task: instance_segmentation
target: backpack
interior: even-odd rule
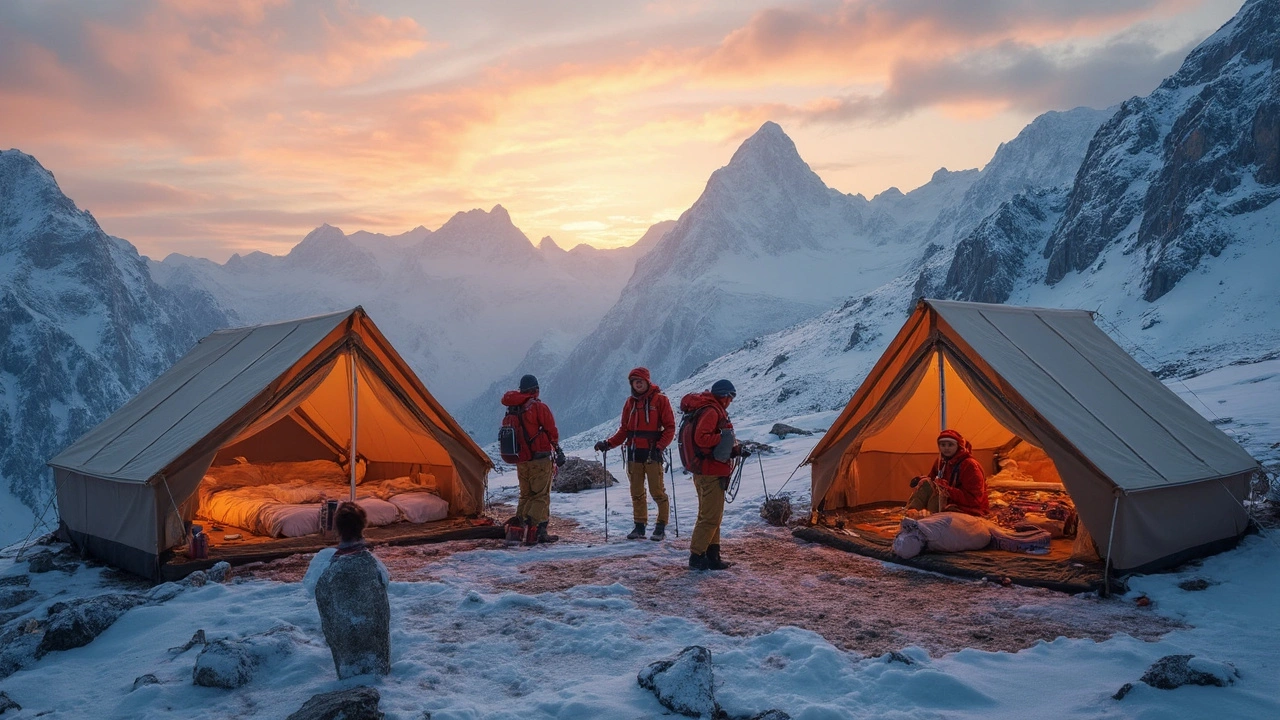
[[[697,420],[703,410],[711,410],[710,406],[690,407],[691,400],[700,393],[692,393],[683,397],[680,404],[681,416],[676,435],[678,450],[681,463],[685,471],[691,473],[697,473],[701,470],[702,462],[709,454],[699,449],[694,441],[694,436]]]
[[[512,464],[522,463],[521,452],[521,440],[531,454],[532,437],[529,437],[522,421],[522,417],[529,402],[520,405],[508,407],[501,424],[498,435],[499,453],[503,461]]]

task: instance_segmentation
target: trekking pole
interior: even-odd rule
[[[605,473],[604,482],[605,497],[604,508],[605,540],[608,544],[608,487],[610,483],[610,476],[608,472],[607,459],[607,450],[602,453],[603,461],[603,465]]]
[[[765,475],[763,469],[761,454],[757,453],[758,465],[759,465],[762,481],[762,487],[764,490],[766,501],[770,500],[765,481]]]
[[[679,530],[678,509],[676,498],[673,463],[673,457],[669,448],[666,450],[670,481],[670,495],[675,524],[675,533],[676,537],[680,536]]]

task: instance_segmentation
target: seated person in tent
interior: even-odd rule
[[[390,612],[388,592],[389,575],[385,567],[369,550],[363,537],[368,518],[363,507],[351,502],[343,502],[337,508],[334,521],[340,541],[315,585],[315,595],[324,636],[331,650],[339,679],[370,673],[386,675],[390,673]],[[321,560],[324,553],[319,553],[313,563]]]
[[[928,475],[916,477],[911,482],[915,489],[906,506],[910,516],[914,511],[926,510],[930,512],[951,511],[980,516],[987,515],[989,508],[985,474],[980,464],[971,454],[968,443],[956,430],[946,429],[940,433],[937,440],[939,454]]]

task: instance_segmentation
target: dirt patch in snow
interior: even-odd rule
[[[694,573],[668,556],[593,559],[524,565],[521,579],[493,577],[492,587],[528,594],[563,591],[575,586],[619,583],[631,589],[638,605],[655,613],[693,618],[718,631],[732,635],[761,635],[782,626],[796,626],[816,632],[838,647],[874,656],[915,644],[935,655],[971,647],[991,651],[1016,651],[1060,636],[1101,640],[1121,632],[1149,641],[1183,625],[1125,601],[1071,596],[1052,591],[954,579],[898,567],[793,539],[780,533],[754,533],[724,547],[724,558],[739,563],[728,572]]]

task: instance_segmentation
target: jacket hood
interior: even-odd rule
[[[527,392],[516,390],[506,391],[501,400],[502,405],[510,407],[518,406],[538,396],[537,390]]]
[[[714,406],[720,408],[723,412],[726,406],[724,400],[728,398],[720,398],[713,395],[708,391],[691,393],[682,398],[681,405],[682,412],[687,412],[703,408],[709,406]]]

